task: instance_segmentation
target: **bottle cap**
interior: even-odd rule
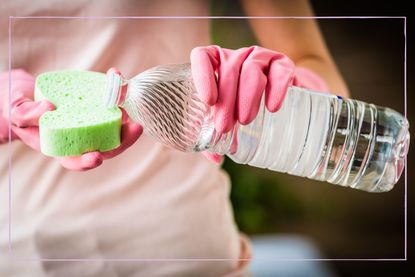
[[[121,104],[125,98],[126,89],[126,85],[123,84],[123,79],[121,73],[118,69],[114,68],[110,68],[107,72],[106,77],[107,75],[106,82],[106,87],[104,97],[104,104],[108,107],[113,107],[117,106]]]

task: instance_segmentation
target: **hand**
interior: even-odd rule
[[[197,47],[192,50],[191,55],[192,75],[199,98],[208,105],[213,106],[216,132],[223,133],[230,131],[237,121],[244,126],[254,120],[258,112],[263,94],[265,93],[265,106],[271,112],[276,112],[280,108],[290,85],[303,86],[316,89],[321,89],[324,82],[315,74],[304,68],[296,68],[293,62],[286,55],[256,46],[232,50],[213,45],[205,47]],[[220,156],[209,153],[203,153],[210,159],[216,162],[220,162]]]
[[[103,160],[110,159],[120,154],[137,141],[137,140],[141,135],[143,131],[142,126],[136,123],[129,121],[128,117],[125,111],[122,108],[122,116],[121,139],[121,145],[115,149],[109,151],[103,152],[98,152],[98,151],[86,153],[80,156],[72,157],[58,157],[58,159],[63,166],[68,169],[75,170],[87,170],[92,169],[102,164]]]
[[[23,70],[20,69],[16,70],[12,70],[10,75],[11,79],[11,98],[9,102],[9,72],[0,73],[0,125],[1,123],[0,132],[0,139],[2,143],[6,142],[9,138],[9,132],[8,128],[9,114],[11,121],[11,140],[17,139],[21,140],[34,149],[39,149],[38,118],[45,112],[53,110],[54,108],[53,104],[47,101],[42,101],[34,102],[33,98],[35,78]]]
[[[40,150],[39,129],[38,124],[40,116],[44,113],[54,109],[53,104],[47,101],[33,101],[35,78],[23,70],[11,70],[11,86],[10,117],[12,133],[11,139],[19,139],[32,148],[38,151]],[[121,133],[121,145],[116,149],[102,153],[97,151],[86,153],[80,156],[74,157],[61,157],[57,158],[61,163],[65,167],[72,170],[86,170],[94,168],[102,164],[103,160],[111,158],[121,153],[135,142],[141,134],[143,130],[141,126],[137,124],[129,122],[123,111],[123,123]],[[9,73],[6,72],[0,75],[0,142],[4,142],[8,140],[8,129],[7,125],[9,118],[9,103],[8,98],[9,82]]]

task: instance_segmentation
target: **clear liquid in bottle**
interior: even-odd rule
[[[133,120],[143,125],[146,133],[166,145],[182,151],[208,151],[229,156],[235,162],[300,176],[373,192],[389,191],[398,180],[402,172],[409,145],[409,123],[402,115],[392,109],[381,107],[355,100],[346,100],[333,95],[319,93],[296,87],[290,87],[279,111],[271,113],[266,110],[262,101],[259,112],[254,121],[247,125],[236,124],[233,130],[225,134],[218,134],[214,128],[213,109],[198,99],[191,75],[190,64],[178,64],[155,67],[146,71],[129,80],[125,97],[120,97],[120,88],[123,82],[120,76],[110,75],[106,101],[109,106],[121,105]]]

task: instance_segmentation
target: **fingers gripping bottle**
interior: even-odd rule
[[[190,64],[171,64],[152,68],[127,81],[116,71],[110,69],[107,75],[107,88],[105,99],[106,105],[123,107],[132,120],[142,124],[146,133],[166,145],[182,151],[207,151],[229,156],[235,162],[272,170],[372,192],[383,192],[391,190],[403,171],[405,158],[409,147],[409,123],[402,115],[392,109],[381,107],[355,100],[343,99],[334,95],[324,94],[293,86],[289,87],[281,108],[275,113],[271,113],[264,108],[264,98],[255,120],[247,125],[236,124],[230,132],[221,135],[215,131],[212,108],[199,100],[192,80]]]

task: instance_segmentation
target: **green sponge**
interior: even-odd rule
[[[106,108],[102,99],[105,92],[106,75],[102,73],[87,71],[56,71],[43,73],[37,77],[35,87],[35,100],[39,100],[46,99],[55,105],[56,110],[43,114],[39,120],[40,140],[41,151],[46,155],[51,156],[77,156],[87,152],[96,151],[106,151],[114,149],[120,145],[120,135],[122,112],[117,108]]]

